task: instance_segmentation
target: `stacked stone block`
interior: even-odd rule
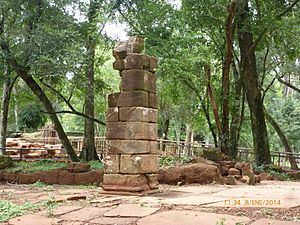
[[[158,161],[157,130],[157,107],[156,84],[156,78],[155,71],[157,67],[157,59],[147,55],[141,54],[144,44],[143,38],[137,37],[132,37],[127,41],[118,43],[112,52],[116,60],[113,65],[114,69],[119,70],[121,78],[120,92],[112,94],[108,96],[108,104],[109,108],[106,117],[107,122],[106,129],[106,136],[108,144],[105,162],[105,169],[103,181],[103,189],[107,191],[120,191],[141,192],[157,188],[157,176],[159,168]]]

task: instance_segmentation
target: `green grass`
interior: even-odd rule
[[[15,162],[13,167],[6,169],[7,172],[14,172],[31,173],[35,172],[46,171],[56,169],[66,169],[67,167],[67,163],[63,162],[57,162],[49,160],[40,160],[42,161],[29,162],[23,161],[19,162]],[[95,160],[96,161],[91,161],[87,163],[91,166],[91,170],[98,170],[103,168],[103,163]]]
[[[45,208],[48,210],[50,210],[57,206],[55,205],[58,204],[50,200],[44,201],[39,203],[35,203],[27,202],[21,205],[18,205],[13,203],[9,201],[0,200],[0,222],[3,222],[7,221],[12,218],[23,215],[30,212],[38,209]]]
[[[169,166],[174,166],[178,165],[191,163],[192,159],[192,158],[187,156],[181,157],[168,156],[166,157],[160,157],[159,161],[159,165],[162,167]]]
[[[42,161],[28,162],[24,161],[18,162],[15,163],[13,167],[6,169],[6,171],[11,172],[17,172],[30,173],[43,171],[47,171],[49,170],[62,168],[66,169],[67,167],[67,163],[61,162],[56,162],[49,160],[40,160]]]

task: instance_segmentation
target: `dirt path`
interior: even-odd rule
[[[76,225],[91,224],[106,225],[110,224],[151,225],[161,224],[166,225],[249,225],[300,225],[300,182],[288,182],[268,181],[256,186],[236,186],[210,185],[160,186],[160,192],[150,196],[127,196],[107,195],[101,194],[101,188],[91,188],[71,186],[60,186],[56,185],[50,186],[0,184],[0,199],[9,201],[19,205],[30,204],[34,206],[25,215],[14,218],[0,224],[23,225],[42,225],[59,224]],[[35,209],[34,205],[42,205]]]

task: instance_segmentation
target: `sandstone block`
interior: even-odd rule
[[[112,191],[127,191],[136,192],[149,190],[149,186],[148,185],[146,176],[141,174],[137,175],[119,174],[104,174],[103,179],[103,184],[102,186],[103,190]]]
[[[88,164],[75,162],[71,162],[70,164],[69,162],[67,168],[68,172],[76,172],[74,173],[86,172],[90,170],[90,165]]]
[[[148,184],[151,190],[152,189],[156,189],[158,186],[159,185],[158,180],[158,174],[146,174],[147,180],[148,180]]]
[[[157,95],[152,93],[149,93],[149,106],[150,108],[154,108],[157,109]]]
[[[232,176],[237,175],[241,175],[241,173],[238,169],[232,168],[230,168],[229,171],[229,175],[234,175]]]
[[[119,173],[120,169],[119,171],[120,163],[120,156],[118,155],[109,155],[105,158],[104,165],[104,172],[107,173]]]
[[[117,107],[117,102],[120,95],[119,91],[118,93],[113,93],[108,95],[108,107],[111,108]]]
[[[127,54],[136,53],[141,53],[144,47],[144,44],[143,44],[136,42],[129,42],[127,45]]]
[[[106,121],[109,122],[118,122],[119,120],[119,111],[118,107],[113,107],[115,108],[109,108],[106,113]]]
[[[131,91],[129,92],[121,92],[121,93],[118,99],[117,104],[118,107],[130,107],[137,106],[148,107],[149,101],[148,96],[148,92],[142,91]]]
[[[122,107],[121,109],[120,107],[119,113],[120,121],[133,122],[147,122],[156,123],[157,121],[157,110],[155,109],[143,107]]]
[[[75,182],[74,181],[75,174],[64,170],[63,170],[61,171],[60,171],[58,179],[58,184],[71,185]]]
[[[228,185],[237,185],[237,183],[234,177],[232,176],[229,176],[225,177],[225,183]]]
[[[156,141],[150,141],[149,144],[150,154],[158,154],[159,149],[158,142]]]
[[[108,153],[111,154],[133,154],[150,153],[151,144],[149,143],[152,143],[148,141],[132,140],[108,140],[107,143]]]
[[[145,154],[147,155],[121,155],[120,162],[120,173],[132,174],[145,173],[158,173],[159,169],[158,159],[158,155],[150,155]]]
[[[223,155],[221,151],[217,149],[203,149],[203,157],[209,160],[216,161],[222,160],[223,159]]]
[[[151,72],[155,72],[157,70],[158,64],[158,59],[154,57],[149,57],[149,71]]]
[[[149,67],[149,56],[141,54],[131,53],[133,54],[128,54],[126,58],[125,59],[125,68],[126,70],[137,69],[148,69]]]
[[[135,140],[156,140],[157,138],[157,124],[152,123],[140,122],[110,122],[106,124],[106,138],[109,139],[116,139]]]
[[[113,69],[121,71],[125,70],[125,63],[124,59],[119,59],[114,62],[113,63]]]
[[[156,93],[156,75],[150,72],[144,70],[138,69],[132,69],[130,70],[126,70],[122,72],[121,90],[123,91],[140,90],[148,91],[154,93]]]
[[[118,42],[114,48],[113,51],[113,56],[117,59],[124,59],[126,57],[127,53],[127,41],[122,41],[124,42]]]

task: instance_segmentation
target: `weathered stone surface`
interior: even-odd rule
[[[109,208],[100,208],[92,207],[89,207],[68,213],[65,214],[59,217],[60,219],[72,221],[85,221],[97,218],[103,216],[103,214],[109,210]]]
[[[149,57],[149,71],[154,72],[156,72],[158,65],[158,59],[154,57]]]
[[[120,156],[118,155],[113,155],[111,154],[105,157],[104,166],[104,172],[107,173],[119,173],[120,171]]]
[[[68,172],[80,173],[81,172],[88,172],[90,169],[90,165],[85,163],[73,162],[69,162],[67,168]]]
[[[156,140],[157,138],[157,125],[152,123],[140,122],[110,122],[106,124],[106,138],[109,139],[116,139],[135,140]]]
[[[260,176],[260,180],[262,181],[269,180],[273,180],[273,177],[268,173],[262,173],[258,176]]]
[[[118,122],[119,120],[119,111],[118,107],[113,107],[115,108],[108,108],[107,112],[106,113],[106,121],[109,122]]]
[[[19,176],[18,183],[23,184],[30,184],[32,183],[31,178],[31,174],[19,174]]]
[[[159,170],[158,157],[157,155],[144,154],[146,155],[121,155],[120,162],[120,173],[130,174],[149,173],[158,173]]]
[[[12,225],[33,225],[31,224],[46,225],[57,224],[62,220],[55,218],[50,218],[38,215],[22,215],[24,216],[17,217],[9,220],[9,224]]]
[[[154,225],[158,224],[169,225],[211,225],[222,224],[222,221],[225,221],[224,224],[228,225],[245,224],[251,221],[246,217],[226,215],[220,214],[201,212],[197,212],[189,210],[172,210],[170,211],[166,211],[142,218],[142,219],[138,220],[137,225]]]
[[[59,175],[61,171],[64,171],[61,169],[54,169],[46,172],[45,170],[43,177],[42,175],[41,177],[41,181],[47,184],[53,185],[51,184],[57,184],[58,182]]]
[[[158,186],[159,185],[158,180],[158,174],[146,174],[147,180],[148,180],[148,184],[151,190],[152,189],[156,189]]]
[[[151,108],[155,108],[156,110],[157,106],[157,95],[152,93],[149,93],[149,107]]]
[[[11,156],[1,155],[0,156],[0,170],[3,169],[13,166],[13,162],[11,158],[9,157]]]
[[[119,59],[114,62],[113,63],[113,68],[116,70],[122,71],[125,70],[125,63],[123,59]]]
[[[149,186],[148,185],[146,176],[141,174],[137,175],[119,174],[104,174],[103,180],[103,184],[102,186],[103,190],[112,191],[127,191],[136,192],[149,190]]]
[[[124,91],[141,90],[148,91],[154,93],[156,93],[156,78],[155,74],[152,73],[144,70],[138,69],[134,69],[130,70],[126,70],[122,72],[121,90]]]
[[[125,68],[126,70],[135,69],[148,69],[149,67],[149,56],[140,54],[132,53],[133,54],[128,54],[126,58],[125,59]]]
[[[108,153],[111,154],[119,154],[123,153],[131,154],[150,153],[150,151],[154,151],[151,148],[152,146],[149,141],[135,140],[108,140],[107,143]]]
[[[132,36],[128,39],[128,43],[132,43],[133,42],[138,43],[144,45],[144,38],[140,36]]]
[[[110,211],[105,213],[104,216],[109,217],[143,217],[148,216],[154,213],[160,209],[161,208],[155,207],[156,208],[148,207],[144,207],[139,204],[123,204],[121,205],[120,205],[116,208]],[[157,224],[159,224],[158,222]]]
[[[269,219],[263,218],[261,219],[260,219],[251,224],[252,225],[299,225],[299,223],[290,221],[282,221]]]
[[[119,113],[120,121],[133,122],[147,122],[156,123],[157,121],[157,110],[155,109],[143,107],[122,107],[124,108],[120,108]]]
[[[120,95],[120,92],[116,93],[113,93],[108,95],[108,107],[111,108],[117,107],[117,102]]]
[[[241,173],[238,169],[232,168],[230,168],[229,171],[229,175],[241,175]]]
[[[136,218],[128,218],[112,217],[103,217],[95,219],[89,222],[92,224],[107,225],[128,225],[133,224],[136,220]]]
[[[206,184],[216,182],[222,184],[223,182],[221,175],[217,167],[216,166],[203,163],[194,163],[196,164],[178,166],[169,168],[160,169],[158,178],[159,182],[159,183],[174,184],[179,184],[177,183],[184,184],[193,183]]]
[[[243,167],[243,164],[238,162],[238,163],[235,164],[234,168],[240,170],[241,171]]]
[[[249,178],[249,182],[248,180],[247,184],[252,185],[256,184],[255,183],[255,179],[253,169],[250,163],[246,163],[246,165],[245,163],[242,169],[242,175],[244,176],[248,176]]]
[[[118,107],[132,107],[137,106],[148,107],[149,103],[149,99],[148,92],[144,91],[131,91],[129,92],[121,92],[121,93],[118,99],[117,104]]]
[[[157,141],[150,141],[149,146],[151,155],[152,154],[158,154],[159,150],[159,146]]]
[[[209,160],[216,161],[221,160],[223,159],[223,155],[221,151],[218,149],[203,149],[203,157]]]
[[[136,53],[141,53],[144,47],[144,45],[140,43],[134,42],[129,42],[127,45],[127,54]]]
[[[122,41],[124,42],[118,42],[114,48],[113,51],[113,56],[117,59],[124,59],[126,57],[127,53],[127,41]]]
[[[66,171],[62,170],[64,171],[62,171],[59,173],[58,184],[71,185],[74,183],[74,177],[75,177],[74,173],[73,173]]]
[[[236,185],[237,183],[234,177],[232,176],[226,176],[228,177],[224,177],[224,180],[225,184],[230,185]]]

